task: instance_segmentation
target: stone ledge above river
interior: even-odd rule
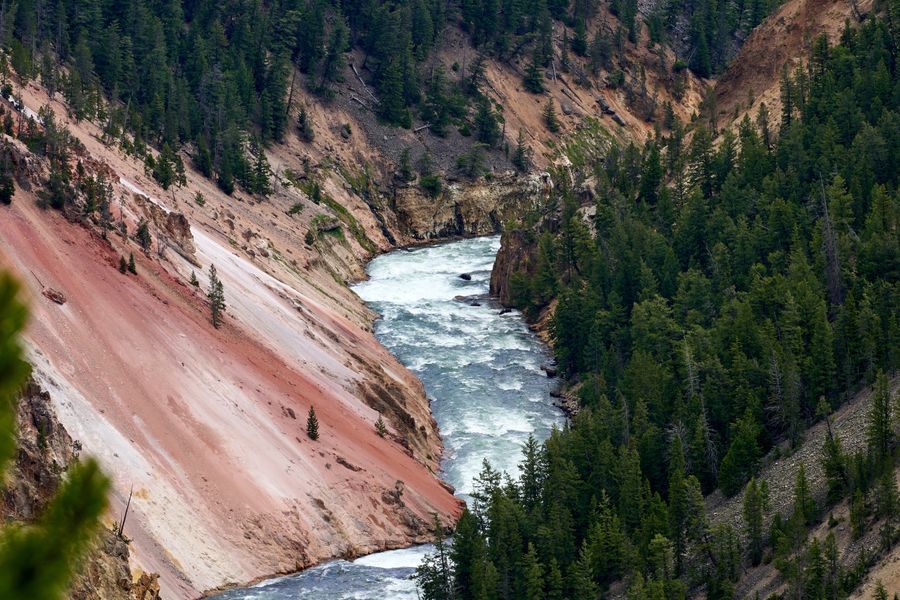
[[[472,183],[452,183],[437,198],[432,198],[415,185],[411,185],[395,188],[392,207],[398,218],[403,234],[414,240],[429,240],[448,237],[485,235],[499,233],[504,223],[521,212],[536,205],[552,186],[548,173],[536,173],[524,176],[508,173],[490,180],[482,179]]]

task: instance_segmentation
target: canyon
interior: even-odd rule
[[[555,181],[586,156],[601,156],[612,140],[644,142],[654,128],[624,91],[598,82],[589,89],[570,85],[571,76],[554,77],[545,95],[534,96],[521,88],[522,61],[508,62],[490,61],[485,72],[491,97],[502,108],[507,136],[526,130],[535,167],[526,176],[512,171],[498,153],[487,156],[488,175],[473,181],[453,176],[437,197],[394,176],[402,147],[433,154],[441,171],[452,172],[453,143],[419,132],[386,126],[351,98],[365,97],[365,84],[348,74],[328,103],[300,89],[292,94],[293,113],[307,109],[316,140],[306,143],[293,131],[265,152],[273,172],[273,193],[264,199],[242,191],[227,196],[188,163],[185,185],[163,189],[125,149],[109,145],[100,123],[75,119],[61,96],[32,81],[14,80],[13,91],[23,106],[0,100],[21,131],[29,117],[46,106],[77,142],[76,160],[92,173],[104,173],[112,187],[111,228],[83,215],[40,209],[39,189],[49,166],[12,135],[2,134],[16,161],[16,195],[10,207],[0,207],[0,267],[11,270],[24,285],[31,314],[26,340],[34,374],[27,394],[49,405],[64,432],[55,461],[70,461],[72,444],[98,459],[114,483],[106,528],[117,524],[133,491],[126,527],[127,554],[106,536],[114,561],[95,559],[103,578],[83,585],[116,590],[125,575],[152,574],[164,598],[186,598],[311,567],[333,558],[350,558],[432,540],[432,514],[450,526],[463,506],[439,476],[443,445],[422,383],[374,338],[375,314],[348,286],[364,279],[367,261],[389,250],[453,238],[504,233],[501,250],[491,277],[491,292],[509,304],[509,275],[532,266],[531,245],[516,218],[527,210],[541,209]],[[777,81],[781,66],[800,56],[804,41],[822,29],[834,38],[851,9],[844,3],[825,0],[790,0],[752,34],[718,83],[687,74],[683,96],[675,102],[669,82],[648,68],[645,82],[686,121],[699,111],[709,88],[718,94],[720,120],[735,124],[764,100],[773,116],[778,114]],[[205,294],[209,267],[214,264],[226,290],[225,323],[219,330],[210,325]],[[438,56],[446,64],[474,59],[461,33],[453,29]],[[542,110],[548,97],[561,106],[561,143],[544,132]],[[773,37],[786,40],[763,75],[743,65],[761,63]],[[624,50],[636,65],[658,59],[642,44],[627,44]],[[304,419],[313,406],[321,427],[318,441],[307,438]],[[137,275],[119,273],[119,260],[134,255]],[[578,191],[588,211],[593,193],[589,180]],[[152,241],[143,248],[134,233],[145,223]],[[380,437],[374,424],[383,417],[388,434]],[[675,54],[664,47],[661,62],[673,63]],[[354,50],[349,62],[360,65],[365,58]],[[39,501],[44,491],[21,492]],[[558,218],[552,208],[542,218]],[[749,88],[760,91],[748,102]]]

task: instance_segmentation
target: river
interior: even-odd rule
[[[542,440],[548,436],[553,425],[564,422],[560,411],[553,406],[549,393],[553,384],[539,368],[551,359],[547,350],[515,311],[501,315],[498,306],[487,298],[491,268],[500,244],[498,236],[445,243],[411,250],[398,250],[374,259],[368,266],[369,279],[353,287],[357,294],[380,315],[374,330],[379,341],[422,380],[445,445],[441,474],[465,499],[485,458],[496,468],[517,475],[521,448],[530,433]],[[231,590],[217,597],[223,600],[348,599],[413,600],[418,597],[410,576],[430,545],[368,555],[352,562],[336,560],[291,576],[269,580],[249,588]],[[465,273],[472,277],[469,281],[458,276]]]

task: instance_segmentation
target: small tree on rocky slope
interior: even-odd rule
[[[306,431],[309,438],[315,441],[319,438],[318,425],[318,420],[313,406],[310,406],[308,414],[307,422],[306,427]]]
[[[222,319],[221,313],[225,308],[225,301],[223,284],[217,275],[215,265],[211,265],[209,272],[209,286],[207,294],[210,303],[211,317],[212,324],[217,328],[220,326]]]

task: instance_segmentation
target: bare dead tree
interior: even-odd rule
[[[132,484],[128,499],[126,505],[122,518],[116,533],[117,537],[122,538],[125,525],[130,506],[130,504],[133,494],[133,484]]]

